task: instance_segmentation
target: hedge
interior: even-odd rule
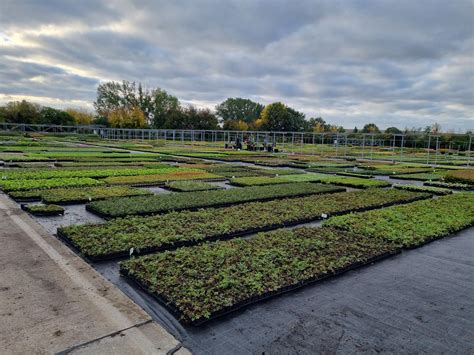
[[[188,245],[203,241],[236,236],[264,229],[269,229],[321,219],[324,214],[329,215],[347,213],[353,211],[370,209],[400,203],[405,203],[432,196],[427,194],[395,190],[371,189],[371,190],[344,192],[327,195],[312,195],[305,197],[265,202],[256,202],[217,209],[204,209],[192,212],[188,211],[176,212],[148,217],[131,217],[115,219],[102,224],[64,227],[58,230],[58,234],[65,238],[72,244],[88,259],[95,260],[128,255],[130,249],[134,248],[136,255],[153,251],[174,248],[181,245]]]
[[[140,197],[117,198],[93,202],[85,206],[89,211],[96,213],[107,218],[141,214],[143,215],[169,212],[175,210],[185,210],[202,208],[207,207],[215,207],[261,200],[267,200],[308,195],[312,194],[338,192],[345,190],[338,187],[304,183],[297,184],[286,184],[278,186],[260,186],[237,189],[175,193],[170,194]]]

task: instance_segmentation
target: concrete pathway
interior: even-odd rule
[[[189,353],[175,338],[151,320],[150,316],[113,285],[99,274],[58,240],[47,232],[5,195],[0,192],[0,320],[0,349],[1,354],[50,353],[77,353],[144,354]]]

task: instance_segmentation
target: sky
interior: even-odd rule
[[[178,97],[182,103],[211,108],[229,97],[244,97],[264,104],[281,101],[311,117],[322,117],[328,122],[350,128],[372,121],[382,128],[393,126],[401,128],[422,127],[438,122],[444,131],[474,130],[474,0],[379,0],[369,1],[267,0],[198,0],[136,1],[0,0],[0,103],[24,99],[58,108],[80,107],[92,110],[97,87],[101,82],[126,80],[140,82],[147,88],[159,87]]]

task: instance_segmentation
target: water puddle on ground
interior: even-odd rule
[[[376,179],[386,181],[392,184],[396,184],[411,185],[423,186],[423,181],[417,180],[409,180],[392,178],[389,176],[383,175],[379,175],[374,177]]]
[[[95,223],[93,224],[102,223],[106,222],[104,219],[92,213],[85,210],[85,203],[80,205],[74,205],[62,206],[65,208],[65,212],[63,216],[33,216],[34,219],[45,228],[48,232],[52,234],[56,234],[57,228],[63,226],[68,226],[73,225]]]

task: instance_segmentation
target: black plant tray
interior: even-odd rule
[[[221,190],[226,188],[217,186],[217,188],[203,188],[201,189],[184,191],[179,189],[180,188],[175,188],[168,186],[163,186],[164,189],[175,192],[191,192],[206,191]]]
[[[35,197],[25,198],[15,198],[9,195],[10,198],[19,203],[26,202],[37,202],[41,201],[41,197],[33,198]]]
[[[448,237],[453,236],[462,231],[473,226],[474,226],[474,222],[473,222],[461,228],[461,229],[449,231],[449,232],[443,235],[430,238],[426,239],[419,244],[407,246],[405,246],[402,248],[409,250],[418,248],[423,246],[434,241]]]
[[[157,246],[151,246],[140,248],[134,247],[134,251],[133,255],[139,256],[157,252],[172,250],[182,247],[199,245],[199,244],[221,240],[227,240],[252,234],[274,230],[280,228],[296,226],[301,224],[314,222],[322,220],[321,215],[313,218],[306,218],[284,223],[273,224],[258,228],[248,229],[232,233],[216,235],[199,240],[192,240],[176,241],[172,243],[164,244]],[[128,250],[111,253],[99,256],[94,256],[83,254],[80,249],[67,235],[58,230],[57,235],[75,250],[79,254],[87,260],[91,262],[95,262],[116,259],[122,259],[126,258],[130,255]],[[413,202],[420,200],[426,199],[431,197],[431,195],[426,197],[422,196],[407,200],[388,203],[375,206],[365,207],[354,209],[340,211],[328,215],[328,218],[335,216],[347,214],[355,212],[361,212]]]
[[[115,218],[122,218],[130,215],[141,216],[145,216],[168,213],[174,211],[196,211],[200,209],[207,208],[218,208],[227,207],[235,205],[248,203],[253,202],[262,202],[283,199],[289,199],[307,196],[311,195],[315,195],[335,193],[347,191],[343,188],[341,189],[335,189],[332,191],[326,191],[317,193],[313,192],[304,193],[295,195],[285,196],[272,197],[242,201],[233,202],[207,205],[204,206],[192,207],[187,208],[187,207],[166,210],[146,212],[142,212],[133,214],[128,214],[116,216],[111,216],[107,214],[101,212],[95,209],[94,207],[87,204],[85,208],[88,211],[97,215],[98,216],[107,220]]]
[[[246,300],[212,313],[209,318],[203,318],[193,321],[183,320],[183,315],[174,303],[168,300],[164,297],[151,292],[147,286],[131,275],[125,270],[120,267],[120,274],[133,284],[137,285],[141,289],[169,310],[172,315],[182,323],[197,326],[223,316],[251,305],[268,299],[274,297],[279,296],[303,287],[310,284],[328,279],[370,264],[387,258],[400,253],[400,250],[396,250],[392,252],[388,252],[371,258],[364,262],[362,261],[355,263],[331,273],[320,276],[313,277],[293,285],[286,286],[274,291],[258,296],[250,298]]]
[[[389,178],[393,179],[406,180],[424,181],[428,181],[424,178],[417,177],[401,176],[394,174],[396,175],[389,175]],[[442,177],[438,178],[440,179],[430,180],[433,181],[442,181]],[[414,172],[413,174],[415,174]]]
[[[83,204],[95,201],[103,200],[113,198],[129,197],[144,196],[150,196],[153,194],[151,193],[149,194],[145,194],[127,195],[115,196],[111,196],[100,198],[96,198],[91,201],[88,199],[79,199],[63,201],[50,201],[46,199],[41,200],[46,203],[62,205],[66,205]]]
[[[64,211],[58,212],[60,211],[55,211],[45,212],[47,211],[41,212],[32,212],[29,210],[28,209],[27,205],[21,204],[20,205],[21,209],[25,211],[34,216],[45,216],[43,217],[50,216],[55,216],[64,215]]]
[[[106,185],[111,186],[122,186],[143,187],[164,186],[166,183],[166,181],[161,181],[157,182],[137,183],[123,183],[107,184],[106,182]],[[210,181],[210,182],[217,181],[224,181],[228,180],[224,177],[220,178],[210,178],[200,179],[180,180],[168,180],[171,181],[203,181],[201,182]]]

